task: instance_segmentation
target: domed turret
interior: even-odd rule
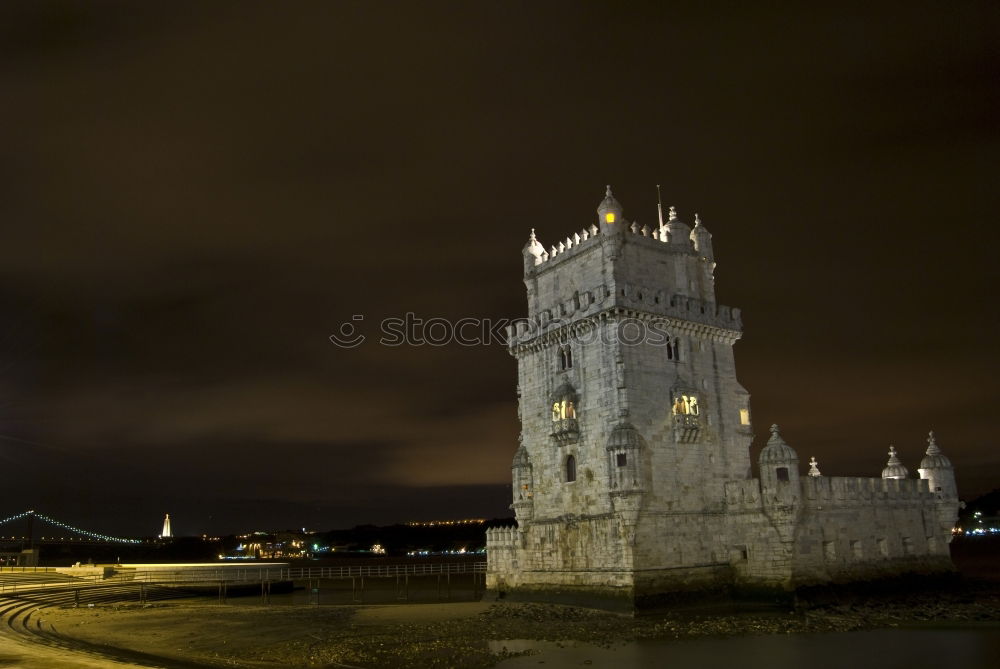
[[[634,490],[641,489],[643,484],[642,460],[645,443],[642,436],[631,424],[623,423],[613,428],[609,436],[606,449],[610,459],[610,487],[614,490]]]
[[[897,451],[891,444],[888,452],[889,458],[887,465],[882,472],[882,479],[904,479],[908,477],[908,470],[901,462],[897,455]]]
[[[607,231],[624,228],[623,210],[622,206],[615,198],[612,193],[610,184],[606,188],[606,193],[605,197],[600,204],[597,210],[600,226],[602,231]]]
[[[957,487],[953,467],[950,461],[941,451],[937,444],[933,430],[928,435],[928,446],[925,456],[921,461],[918,471],[921,479],[928,479],[929,491],[947,498],[957,498]]]
[[[759,457],[759,463],[762,493],[766,512],[770,514],[787,512],[793,514],[801,494],[801,487],[797,452],[787,444],[781,436],[777,424],[770,427],[771,435],[766,446],[762,450]]]
[[[951,462],[942,452],[936,443],[934,432],[931,431],[927,440],[928,446],[925,456],[921,461],[920,465],[920,469],[945,468],[952,468]]]
[[[515,453],[512,463],[513,485],[513,501],[511,508],[515,511],[515,515],[519,522],[530,520],[533,514],[533,480],[532,467],[527,450],[522,443]]]
[[[678,218],[675,207],[671,206],[668,211],[668,221],[666,225],[666,230],[669,243],[674,246],[686,247],[690,247],[691,241],[691,228],[685,223]]]
[[[528,241],[523,249],[524,263],[526,272],[535,266],[542,263],[547,257],[547,255],[542,244],[537,240],[534,227],[532,228],[529,237]]]
[[[697,212],[695,215],[695,225],[690,234],[690,238],[697,253],[702,257],[710,261],[714,261],[714,255],[712,245],[712,236],[702,223]]]
[[[767,467],[778,465],[788,465],[793,464],[797,465],[798,461],[798,457],[796,451],[787,444],[781,436],[777,425],[773,424],[770,429],[771,435],[766,445],[759,455],[759,464],[762,471]]]

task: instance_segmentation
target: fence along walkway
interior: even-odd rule
[[[41,589],[120,584],[140,584],[175,586],[191,586],[257,584],[307,581],[311,584],[320,580],[357,579],[363,585],[365,578],[403,578],[406,582],[410,576],[444,576],[449,584],[451,575],[473,575],[474,583],[485,580],[486,562],[463,562],[459,563],[426,563],[293,568],[289,567],[215,566],[164,567],[155,569],[119,568],[107,576],[97,575],[74,576],[43,569],[10,571],[0,574],[0,594],[12,594]]]

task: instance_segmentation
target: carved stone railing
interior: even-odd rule
[[[579,430],[576,418],[567,418],[556,421],[553,421],[550,436],[560,445],[574,443],[579,439]]]

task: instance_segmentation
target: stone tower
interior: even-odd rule
[[[757,461],[758,478],[751,472],[749,395],[736,379],[733,345],[741,336],[740,310],[716,303],[712,237],[696,215],[693,229],[679,219],[673,207],[651,227],[630,222],[608,186],[595,223],[546,249],[532,230],[522,255],[529,316],[508,330],[509,351],[517,360],[521,437],[512,462],[513,502],[517,526],[487,530],[487,586],[499,595],[591,603],[616,608],[642,607],[666,597],[709,589],[786,592],[803,585],[953,570],[948,547],[958,507],[954,470],[931,436],[918,479],[913,479],[893,448],[881,478],[823,476],[813,458],[807,475],[801,474],[799,457],[775,426]]]
[[[740,310],[716,304],[711,236],[697,216],[694,230],[680,220],[672,206],[653,229],[630,222],[608,186],[594,224],[545,250],[533,230],[523,253],[529,317],[510,332],[509,349],[518,361],[521,443],[513,460],[514,501],[520,543],[532,565],[522,565],[524,578],[530,581],[534,570],[539,588],[550,588],[554,570],[568,574],[566,586],[581,590],[605,585],[610,577],[628,600],[659,589],[663,579],[695,585],[709,575],[726,549],[712,540],[706,522],[721,532],[726,480],[749,478],[751,432],[748,394],[737,382],[732,345],[741,335]]]

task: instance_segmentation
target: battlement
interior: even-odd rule
[[[494,527],[486,529],[487,550],[496,549],[513,548],[516,542],[518,530],[516,526],[508,526],[506,527]]]
[[[665,295],[660,291],[633,286],[623,289],[614,295],[608,286],[599,286],[578,293],[565,300],[561,300],[553,307],[540,310],[534,317],[517,321],[506,329],[508,347],[525,343],[543,334],[557,330],[569,324],[598,314],[609,309],[622,309],[632,313],[633,317],[650,316],[702,324],[739,334],[742,330],[741,309],[682,295]]]
[[[909,501],[934,500],[926,479],[889,479],[881,478],[808,476],[801,479],[802,497],[808,507],[826,504],[869,504],[877,500],[888,501]]]
[[[555,244],[550,246],[548,251],[543,251],[534,257],[533,264],[527,270],[535,272],[547,271],[596,246],[602,233],[596,225],[591,225]],[[693,242],[689,239],[685,244],[671,244],[665,231],[658,226],[654,228],[644,225],[640,227],[634,222],[621,228],[622,233],[628,236],[630,243],[644,243],[665,253],[692,255],[696,254]]]

